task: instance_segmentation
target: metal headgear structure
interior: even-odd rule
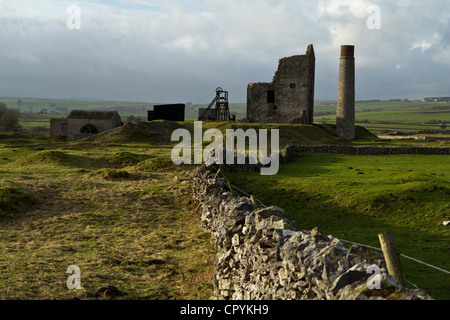
[[[207,120],[226,121],[235,120],[234,116],[232,117],[229,110],[228,95],[228,91],[224,91],[220,86],[216,90],[216,96],[205,110],[199,115],[198,120],[200,121]],[[213,109],[212,108],[215,103],[215,108]],[[209,110],[215,110],[215,112],[212,112]]]

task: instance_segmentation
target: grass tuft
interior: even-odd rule
[[[89,177],[98,177],[102,179],[109,180],[123,179],[127,179],[130,178],[130,174],[127,172],[128,171],[109,168],[105,168],[89,173]]]
[[[170,158],[169,159],[161,157],[156,157],[158,158],[148,159],[140,162],[135,166],[137,170],[146,172],[163,171],[173,169],[177,168],[176,167]]]
[[[37,201],[34,195],[19,188],[15,187],[11,187],[5,186],[7,187],[0,187],[0,216],[4,215],[18,212],[25,208],[29,208],[31,206],[35,205]]]
[[[128,152],[123,151],[113,154],[110,160],[115,165],[121,167],[133,166],[144,160],[148,158],[150,156],[146,155],[139,154]]]

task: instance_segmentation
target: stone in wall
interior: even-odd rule
[[[291,153],[298,152],[321,153],[333,153],[348,154],[371,155],[407,154],[418,154],[441,155],[450,155],[450,147],[383,147],[361,146],[339,145],[298,145],[290,144],[285,147],[282,154],[284,157],[288,158]]]

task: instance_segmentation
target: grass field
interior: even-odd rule
[[[450,124],[450,105],[445,102],[424,102],[420,101],[400,102],[380,101],[382,102],[364,102],[356,103],[355,108],[355,116],[356,122],[374,133],[379,133],[389,131],[398,131],[413,132],[423,130],[441,130],[440,125],[443,123]],[[336,123],[336,104],[328,102],[323,106],[324,102],[316,102],[315,107],[315,116],[314,121],[318,123]]]
[[[50,119],[53,118],[61,118],[66,116],[64,115],[58,115],[42,114],[38,114],[22,113],[19,120],[20,122],[20,126],[24,129],[39,128],[43,128],[50,129]]]
[[[13,97],[11,98],[0,98],[0,103],[5,103],[8,108],[18,109],[22,114],[20,121],[23,128],[41,127],[50,128],[50,118],[61,117],[67,115],[70,111],[75,109],[88,110],[113,110],[118,111],[122,118],[122,120],[126,120],[128,116],[132,115],[147,120],[147,111],[152,109],[153,105],[164,104],[160,102],[137,102],[115,101],[108,101],[98,100],[94,101],[84,100],[62,100],[29,98],[19,98]],[[209,101],[199,104],[186,104],[185,120],[196,120],[198,117],[198,109],[208,107]],[[242,103],[230,103],[230,111],[235,114],[237,119],[245,118],[246,114],[246,104]]]
[[[393,231],[399,252],[446,270],[450,270],[450,229],[443,225],[443,221],[450,220],[450,173],[448,165],[448,156],[429,156],[415,155],[365,156],[326,154],[298,154],[295,161],[282,166],[278,174],[274,176],[262,176],[257,173],[240,173],[228,176],[232,183],[248,193],[254,195],[267,206],[276,205],[284,209],[288,218],[296,221],[299,229],[310,230],[318,225],[325,233],[343,239],[380,248],[377,233]],[[435,299],[450,299],[450,278],[447,274],[409,260],[401,258],[407,280],[425,290]]]
[[[14,136],[0,135],[0,299],[208,299],[212,291],[211,279],[215,252],[210,243],[210,236],[201,230],[190,201],[190,185],[186,182],[193,168],[172,166],[170,160],[166,160],[171,149],[140,144],[103,145],[92,143],[65,144],[50,141],[47,135],[18,134]],[[68,290],[66,283],[69,276],[66,271],[70,265],[78,265],[81,271],[81,290]]]
[[[85,140],[68,143],[52,140],[47,133],[0,133],[0,299],[108,299],[208,299],[212,293],[212,277],[215,252],[210,243],[210,237],[200,229],[190,198],[190,176],[194,167],[174,167],[170,161],[170,133],[176,128],[193,129],[193,122],[177,123],[155,121],[144,125],[149,129],[143,130],[129,123],[110,134],[100,134]],[[386,230],[393,231],[401,253],[448,270],[450,262],[450,234],[441,221],[450,220],[448,156],[368,156],[301,154],[291,163],[283,165],[276,176],[263,177],[257,174],[245,173],[229,177],[240,188],[254,194],[267,205],[276,205],[285,209],[290,219],[296,220],[299,228],[308,229],[318,226],[327,233],[343,239],[378,246],[376,234]],[[399,110],[384,110],[390,105],[400,109],[408,103],[384,102],[358,106],[358,117],[369,122],[361,125],[376,133],[388,127],[392,130],[419,130],[429,120],[448,121],[447,109],[404,109],[411,122]],[[301,144],[340,144],[348,142],[333,136],[334,125],[314,126],[204,122],[204,130],[217,127],[223,132],[228,128],[280,128],[280,147],[292,141]],[[427,291],[433,298],[450,300],[449,277],[425,266],[403,259],[407,280]],[[428,142],[414,140],[388,141],[379,140],[359,126],[354,145],[435,146],[449,146],[450,142]],[[23,113],[21,123],[24,128],[49,127],[49,119],[60,115]],[[81,270],[82,290],[67,290],[67,268],[77,264]],[[243,115],[245,105],[231,106]],[[381,123],[385,114],[395,123]],[[196,110],[187,110],[195,120]],[[119,290],[106,291],[109,285]],[[21,107],[26,106],[24,98]]]
[[[136,116],[147,116],[147,111],[149,107],[156,103],[139,102],[117,101],[89,100],[59,100],[51,99],[29,98],[18,98],[14,97],[8,98],[0,98],[0,102],[5,104],[10,108],[18,109],[23,113],[38,113],[42,111],[45,113],[55,112],[63,114],[68,114],[72,109],[91,110],[116,110],[123,116],[127,116],[132,114]]]

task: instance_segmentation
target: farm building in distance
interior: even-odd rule
[[[247,118],[249,122],[264,123],[282,123],[313,124],[315,66],[315,52],[311,43],[307,49],[306,54],[293,56],[280,59],[278,68],[271,83],[249,83],[247,89]]]
[[[185,121],[185,104],[168,104],[164,105],[153,105],[154,110],[148,110],[148,121],[159,120],[181,121]]]
[[[85,138],[93,134],[100,133],[124,125],[117,111],[96,111],[76,110],[72,110],[70,114],[65,118],[51,119],[51,128],[50,132],[52,137],[66,138],[69,141]]]
[[[450,101],[450,97],[428,97],[423,99],[424,102],[448,102]]]

